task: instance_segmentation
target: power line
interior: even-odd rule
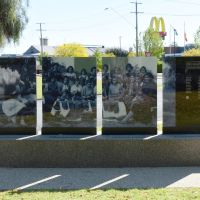
[[[158,13],[144,12],[144,15],[157,15],[168,16],[183,17],[196,17],[200,16],[200,14],[176,14],[162,13]]]
[[[136,1],[136,2],[132,2],[130,3],[135,4],[135,12],[130,12],[133,13],[136,15],[136,56],[140,55],[139,54],[138,47],[139,46],[138,43],[139,43],[138,38],[138,14],[144,13],[142,12],[138,12],[138,5],[141,4],[143,4],[138,2],[137,1],[137,0]]]
[[[176,0],[175,2],[174,0],[169,2],[174,3],[178,3],[191,5],[195,5],[200,6],[200,3],[199,3],[188,1]]]

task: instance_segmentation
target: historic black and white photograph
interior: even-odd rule
[[[102,75],[103,81],[103,127],[156,127],[157,119],[157,92],[156,59],[152,58],[103,58],[103,71]]]
[[[96,58],[44,58],[43,61],[43,115],[44,121],[43,127],[96,127]]]
[[[36,62],[34,58],[0,58],[0,92],[1,106],[0,113],[1,111],[0,120],[0,124],[2,128],[23,127],[36,127]]]
[[[176,59],[174,58],[168,57],[167,59],[166,57],[163,63],[163,126],[166,127],[175,127],[176,125]]]

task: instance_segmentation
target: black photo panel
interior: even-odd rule
[[[74,134],[81,135],[96,135],[96,58],[54,58],[43,58],[43,128],[42,130],[43,134],[65,134],[70,135]]]
[[[163,107],[163,134],[189,134],[200,133],[200,114],[199,116],[200,110],[200,57],[171,57],[165,58],[164,67],[163,78],[164,76],[163,99],[164,104]]]
[[[36,62],[35,58],[18,58],[0,57],[0,97],[1,101],[0,118],[0,134],[7,135],[5,134],[20,135],[31,135],[36,134]]]
[[[129,134],[157,134],[157,62],[155,58],[136,57],[138,58],[103,58],[102,86],[103,92],[103,128],[102,130],[103,134],[118,134],[122,135]]]

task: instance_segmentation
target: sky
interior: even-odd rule
[[[30,4],[27,13],[29,18],[29,22],[26,27],[18,44],[7,44],[5,48],[0,49],[0,54],[20,54],[24,52],[32,45],[39,45],[39,41],[40,35],[38,30],[39,28],[38,22],[42,22],[44,31],[43,36],[49,39],[49,46],[56,46],[61,44],[74,42],[83,44],[84,45],[102,45],[106,47],[119,47],[119,38],[121,35],[122,48],[127,49],[127,50],[135,44],[135,14],[131,13],[135,11],[135,5],[129,2],[132,0],[50,0],[30,0]],[[166,28],[167,36],[164,42],[166,46],[173,42],[173,32],[170,26],[172,26],[177,30],[178,34],[176,37],[177,45],[184,46],[184,22],[187,37],[188,39],[188,43],[193,43],[195,33],[200,25],[200,1],[198,0],[137,0],[143,4],[138,5],[139,11],[144,13],[139,14],[138,22],[139,26],[139,31],[142,35],[148,27],[153,16],[164,18]]]

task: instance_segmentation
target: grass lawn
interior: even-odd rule
[[[37,94],[37,99],[42,99],[42,76],[38,75],[36,76],[37,78],[36,77],[37,88],[36,86],[37,90],[36,88]]]
[[[191,200],[195,199],[199,200],[200,198],[200,187],[199,189],[195,188],[191,189],[162,189],[140,190],[135,189],[131,190],[97,190],[93,191],[89,190],[65,191],[41,191],[19,192],[12,192],[14,191],[2,192],[0,194],[0,200],[25,200],[29,199],[34,200],[80,200],[134,200],[170,200]]]

